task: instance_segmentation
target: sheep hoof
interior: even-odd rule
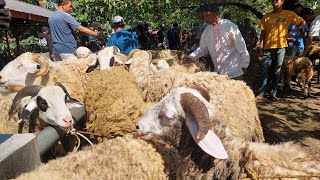
[[[308,95],[304,95],[303,98],[303,99],[307,99]]]

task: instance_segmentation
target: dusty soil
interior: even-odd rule
[[[316,75],[313,76],[311,88],[311,97],[303,100],[303,90],[294,82],[292,82],[292,89],[289,91],[278,92],[277,96],[281,99],[275,103],[267,99],[257,102],[257,106],[265,137],[266,142],[273,144],[276,143],[290,141],[294,141],[300,143],[309,147],[316,152],[320,150],[320,84],[317,84]],[[253,60],[248,69],[248,72],[244,79],[247,83],[255,92],[258,88],[258,84],[259,68],[257,60]]]

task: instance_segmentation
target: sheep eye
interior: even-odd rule
[[[22,68],[23,66],[23,64],[19,64],[18,67],[18,68]]]
[[[46,100],[39,96],[38,96],[36,100],[37,102],[37,104],[40,110],[44,112],[46,112],[46,111],[48,108],[48,104]]]

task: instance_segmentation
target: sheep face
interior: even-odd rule
[[[43,55],[39,53],[32,53],[28,52],[21,55],[14,60],[9,63],[1,70],[0,75],[0,86],[5,86],[3,87],[12,86],[26,86],[26,84],[31,84],[33,83],[35,78],[45,75],[50,69],[51,64],[49,63],[51,62],[48,58]]]
[[[31,74],[31,75],[36,73],[40,71],[40,64],[32,60],[32,53],[24,53],[18,57],[14,60],[8,63],[0,72],[0,85],[6,87],[4,86],[15,85],[25,85],[25,80],[27,76],[27,75]]]
[[[136,126],[137,134],[141,136],[145,139],[151,139],[153,134],[163,137],[162,139],[171,139],[168,141],[174,142],[176,146],[181,140],[181,134],[183,134],[182,129],[174,129],[177,127],[183,127],[183,122],[187,125],[188,132],[203,151],[217,158],[224,159],[228,157],[226,152],[218,136],[214,132],[210,130],[210,114],[212,113],[210,105],[200,93],[194,89],[186,88],[179,88],[169,94],[161,101],[150,109],[138,122]],[[185,121],[178,121],[178,119],[184,119]]]
[[[167,134],[170,129],[174,127],[174,125],[178,123],[178,119],[174,116],[178,113],[177,112],[174,104],[169,102],[165,99],[166,103],[160,103],[154,106],[148,111],[143,116],[136,125],[136,131],[138,135],[144,139],[150,139],[155,135],[160,135]]]
[[[92,71],[97,67],[100,66],[100,70],[109,69],[115,64],[123,64],[122,61],[115,57],[115,54],[120,52],[120,51],[117,47],[113,46],[109,47],[106,47],[98,52],[97,57],[97,59],[91,63],[86,71],[88,73]]]
[[[76,53],[77,58],[86,58],[87,57],[92,53],[91,50],[86,47],[80,46],[81,47],[77,48]]]
[[[66,92],[64,88],[57,86],[52,86],[42,87],[36,85],[32,86],[28,86],[17,93],[10,110],[9,113],[14,109],[18,101],[22,98],[28,96],[33,96],[30,101],[26,106],[23,111],[20,118],[19,123],[24,121],[34,110],[39,109],[39,116],[42,120],[51,125],[58,126],[64,130],[72,128],[74,123],[72,116],[69,109],[76,107],[82,107],[83,104],[76,100],[70,97],[68,93]]]

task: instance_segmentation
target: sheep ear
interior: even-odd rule
[[[205,136],[201,141],[197,140],[197,126],[195,122],[190,120],[186,119],[186,123],[191,134],[194,140],[203,151],[212,156],[219,159],[227,159],[228,157],[227,153],[220,139],[215,133],[210,130],[208,132]]]
[[[117,57],[113,57],[115,58],[115,61],[114,62],[120,65],[124,63],[119,59]]]
[[[91,72],[99,66],[99,60],[97,59],[95,59],[89,66],[87,70],[86,69],[86,73],[90,73]]]
[[[24,123],[27,119],[30,114],[38,107],[35,101],[34,100],[33,98],[30,103],[24,108],[22,113],[21,114],[19,119],[18,124]]]
[[[66,99],[66,104],[69,110],[70,109],[77,108],[81,108],[85,105],[84,104],[74,99],[68,99],[67,101]]]

